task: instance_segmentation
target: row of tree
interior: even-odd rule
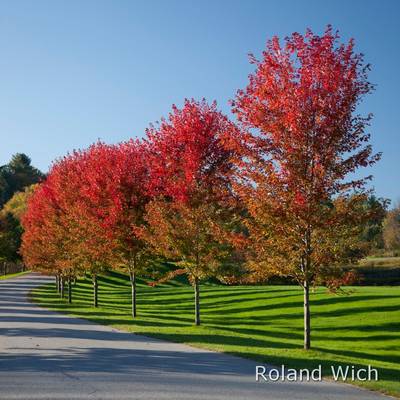
[[[304,35],[295,33],[281,42],[277,37],[269,41],[261,59],[250,58],[256,67],[246,88],[238,91],[231,107],[239,122],[233,123],[212,104],[187,99],[182,108],[174,107],[168,118],[148,129],[144,141],[133,140],[115,145],[95,144],[86,150],[74,152],[55,162],[46,180],[33,192],[23,219],[24,230],[22,252],[25,261],[29,266],[70,279],[83,271],[90,272],[93,279],[94,302],[97,306],[97,276],[105,266],[129,271],[132,285],[132,314],[136,317],[136,278],[146,273],[154,256],[163,256],[178,266],[166,278],[182,274],[187,275],[195,290],[195,323],[200,324],[199,281],[212,275],[226,282],[263,282],[273,275],[290,276],[304,289],[304,348],[310,348],[310,319],[309,292],[312,285],[323,284],[334,289],[349,278],[338,267],[360,257],[359,240],[366,223],[374,215],[375,207],[366,207],[368,193],[365,188],[367,179],[345,179],[359,168],[373,165],[381,155],[372,153],[366,128],[372,118],[355,114],[357,105],[373,88],[367,78],[368,66],[364,65],[362,55],[354,53],[354,42],[339,44],[339,35],[329,27],[321,37],[309,31]]]

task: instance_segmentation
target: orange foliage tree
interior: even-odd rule
[[[64,282],[67,278],[69,282],[68,289],[68,297],[70,303],[72,301],[71,280],[75,275],[78,269],[72,267],[73,263],[75,244],[69,230],[68,217],[62,204],[57,188],[61,180],[61,186],[65,189],[65,181],[63,178],[66,171],[65,164],[62,160],[53,166],[45,182],[38,185],[28,200],[26,212],[22,216],[22,224],[24,231],[22,238],[21,253],[26,265],[35,270],[53,274],[57,277],[57,285],[62,297],[64,294]]]

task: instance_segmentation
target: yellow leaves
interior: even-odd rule
[[[27,202],[28,199],[34,191],[38,184],[34,184],[25,188],[24,191],[15,193],[11,199],[4,205],[1,211],[2,216],[8,213],[13,214],[13,217],[20,221],[22,217],[26,210]]]
[[[163,199],[157,199],[149,203],[146,209],[146,221],[148,226],[143,233],[143,237],[152,247],[155,252],[174,261],[180,266],[186,270],[189,276],[204,277],[211,275],[219,266],[223,258],[229,256],[227,238],[224,234],[225,213],[216,203],[195,201],[191,202],[176,202]]]

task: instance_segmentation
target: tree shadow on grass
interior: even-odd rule
[[[244,348],[248,348],[252,347],[257,348],[268,348],[291,349],[299,348],[298,346],[290,343],[280,343],[279,338],[273,341],[269,338],[263,339],[237,336],[227,333],[226,334],[219,332],[219,334],[193,333],[192,332],[187,334],[175,332],[171,333],[153,332],[149,333],[145,331],[141,331],[139,329],[134,332],[140,335],[148,335],[160,339],[180,343],[188,343],[196,345],[201,345],[205,346],[210,345],[236,346]]]
[[[379,300],[394,299],[398,299],[400,295],[386,295],[388,294],[382,295],[365,295],[359,294],[339,295],[331,294],[329,297],[316,299],[311,295],[310,304],[317,306],[328,305],[344,303],[348,303],[364,301]]]
[[[223,301],[227,299],[231,299],[235,301],[239,298],[243,298],[249,301],[259,300],[265,297],[271,299],[282,297],[296,296],[298,294],[292,294],[274,295],[277,293],[282,293],[283,291],[268,292],[257,289],[249,288],[245,291],[241,290],[229,290],[229,287],[221,287],[218,289],[208,289],[201,287],[200,292],[202,299],[207,300],[211,300],[218,299]],[[272,296],[268,296],[268,294],[272,294]],[[260,295],[255,297],[254,295]]]
[[[354,307],[346,307],[334,310],[321,311],[317,310],[312,311],[312,315],[315,317],[336,317],[350,315],[354,316],[358,314],[366,314],[371,313],[371,306],[356,306]],[[387,306],[381,306],[375,311],[384,312],[390,312],[399,310],[399,305],[389,305]]]
[[[348,330],[357,331],[361,333],[370,332],[389,332],[400,333],[400,322],[385,322],[378,325],[376,324],[366,324],[354,326],[355,325],[341,325],[336,329],[341,330]],[[319,327],[317,331],[330,331],[333,329],[330,327]],[[360,336],[357,337],[360,338]]]
[[[228,310],[224,309],[219,324],[214,322],[219,310],[212,310],[215,304],[223,305],[233,303],[228,300],[205,302],[203,308],[205,310],[203,319],[209,327],[223,331],[228,331],[232,334],[223,335],[167,333],[150,334],[145,331],[141,332],[140,327],[180,327],[192,325],[191,318],[173,315],[177,312],[191,310],[191,303],[176,305],[177,299],[166,300],[162,305],[173,305],[169,310],[163,309],[162,315],[159,310],[153,311],[143,310],[144,319],[132,320],[114,318],[115,314],[105,312],[97,316],[90,312],[86,313],[90,320],[110,324],[134,325],[136,332],[178,342],[190,342],[201,346],[213,345],[217,346],[222,345],[237,346],[245,348],[254,348],[254,352],[245,353],[241,351],[232,353],[255,359],[261,359],[273,364],[286,363],[295,367],[303,368],[308,365],[318,366],[320,362],[326,369],[330,365],[341,365],[335,360],[339,357],[363,358],[381,362],[388,362],[399,363],[399,358],[395,356],[390,357],[345,350],[328,350],[321,348],[315,349],[324,354],[323,358],[314,357],[313,361],[305,358],[297,359],[293,356],[285,357],[284,352],[280,357],[271,356],[265,357],[258,354],[257,348],[299,349],[302,337],[302,328],[300,323],[299,328],[289,327],[293,331],[273,330],[237,327],[233,326],[240,320],[240,325],[258,325],[272,320],[277,321],[293,320],[298,319],[301,323],[302,313],[302,301],[286,301],[273,307],[273,310],[289,308],[298,309],[298,312],[275,315],[253,316],[246,318],[223,318],[227,315],[234,315],[238,313],[254,312],[271,309],[268,305],[264,306],[239,308],[238,304],[249,301],[262,302],[262,298],[238,299],[246,293],[247,288],[234,294],[233,307]],[[333,296],[327,299],[312,299],[313,316],[323,317],[325,316],[334,317],[355,315],[359,313],[367,313],[371,308],[367,306],[355,307],[354,303],[359,301],[392,299],[397,296],[385,295],[367,296],[361,295],[353,296]],[[392,323],[378,325],[348,326],[349,329],[364,332],[380,332],[385,331],[398,332],[399,324]],[[157,294],[149,291],[142,297],[142,306],[153,307],[160,303],[159,299],[145,298]],[[389,368],[379,368],[382,378],[392,381],[398,370]],[[335,341],[373,340],[377,341],[377,337],[370,338],[350,337],[339,337],[327,338]],[[315,342],[328,339],[324,336],[318,336],[319,331],[332,331],[332,327],[322,327],[315,329],[314,338]],[[222,297],[221,289],[210,289],[212,296],[204,295],[205,300]],[[331,311],[318,311],[318,307],[336,304],[344,307]],[[397,306],[388,305],[379,308],[379,311],[391,312],[399,310]],[[236,333],[247,335],[260,335],[266,338],[252,338],[235,336]],[[293,343],[279,343],[274,337],[293,340]],[[128,311],[128,303],[116,308]],[[297,296],[297,293],[279,296],[283,298]],[[381,335],[381,340],[388,339],[388,335]],[[173,324],[174,319],[179,320],[182,324]],[[345,308],[346,304],[353,304],[351,308]],[[347,328],[343,327],[338,328],[338,332]],[[361,363],[354,366],[365,367]],[[58,300],[57,296],[53,296],[53,300]],[[258,288],[254,293],[261,293]],[[112,307],[111,302],[107,307]],[[282,289],[274,292],[282,292]],[[187,295],[183,292],[182,297]],[[167,310],[168,314],[163,315]]]
[[[256,335],[259,337],[261,336],[271,338],[276,338],[279,340],[283,338],[295,341],[298,341],[295,347],[299,347],[303,338],[302,327],[299,327],[295,332],[291,331],[277,330],[257,329],[251,328],[242,328],[223,326],[225,327],[219,327],[216,325],[210,325],[216,329],[221,329],[235,333],[246,335]]]
[[[158,312],[143,310],[140,315],[141,315],[147,318],[153,318],[156,320],[164,320],[166,321],[165,325],[168,326],[168,322],[172,320],[170,319],[187,323],[187,325],[192,325],[194,320],[194,316],[192,317],[185,317],[174,315],[173,314],[172,318],[170,314],[161,314]]]
[[[330,354],[334,356],[340,355],[341,356],[349,357],[357,359],[366,359],[381,362],[385,362],[397,364],[399,373],[400,375],[400,355],[390,355],[386,354],[382,355],[370,353],[370,352],[366,353],[362,352],[346,350],[337,350],[339,349],[332,350],[328,350],[325,348],[315,347],[315,351],[316,350],[320,351],[326,354]]]
[[[230,299],[230,296],[226,296],[221,294],[220,298],[223,297],[224,299],[219,301],[215,300],[209,301],[209,298],[207,297],[202,298],[202,308],[209,310],[216,309],[215,312],[218,312],[218,309],[223,308],[222,312],[225,313],[225,306],[233,306],[236,308],[245,310],[254,309],[254,306],[249,306],[247,309],[239,307],[242,303],[253,304],[263,309],[268,310],[278,308],[280,303],[271,303],[271,300],[293,297],[298,297],[298,295],[292,294],[285,295],[281,296],[276,296],[272,298],[255,297],[244,297],[243,294],[238,298]],[[264,300],[268,300],[268,303],[260,305]],[[302,304],[300,301],[295,304]]]

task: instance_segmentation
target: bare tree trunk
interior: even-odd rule
[[[131,270],[130,273],[131,291],[131,297],[132,313],[132,317],[135,318],[136,318],[137,314],[136,307],[136,279],[135,272]]]
[[[64,282],[65,284],[64,279],[64,278],[62,275],[60,278],[61,282],[60,295],[61,298],[64,298]]]
[[[311,332],[310,321],[310,315],[309,294],[309,283],[306,281],[304,281],[304,334],[304,347],[305,351],[310,349],[311,340],[310,336]]]
[[[70,276],[68,278],[68,303],[71,304],[72,302],[72,280]]]
[[[98,287],[97,274],[95,273],[92,274],[93,290],[93,305],[94,307],[98,307]]]
[[[198,326],[200,325],[200,295],[199,280],[196,276],[194,279],[195,300],[195,325]]]
[[[55,275],[55,281],[56,291],[59,292],[59,279],[58,275]]]

